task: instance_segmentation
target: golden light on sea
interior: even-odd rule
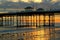
[[[26,38],[26,36],[24,40],[45,40],[44,37],[44,29],[39,31],[35,30],[31,32],[25,33],[27,37],[28,35],[32,37],[28,38],[30,37]]]

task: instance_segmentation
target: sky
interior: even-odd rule
[[[16,2],[21,1],[25,2],[29,2],[32,0],[7,0],[8,1]],[[34,0],[31,1],[37,2],[42,2],[42,0]]]
[[[33,1],[39,3],[39,2],[42,2],[43,0],[32,0]],[[20,1],[23,1],[23,2],[30,2],[31,0],[20,0]],[[7,0],[7,1],[18,2],[19,0]],[[56,2],[60,0],[52,0],[51,2]],[[1,0],[0,0],[1,1]],[[3,1],[3,0],[2,1]],[[5,1],[5,0],[4,0]]]

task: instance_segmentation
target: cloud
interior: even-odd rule
[[[2,4],[1,1],[0,4]]]
[[[60,1],[60,0],[52,0],[51,2],[55,3],[56,2]]]
[[[41,0],[22,0],[20,1],[27,2],[32,2],[30,1],[37,3],[39,3],[43,1]]]
[[[43,1],[41,0],[35,0],[32,2],[36,2],[39,3]]]
[[[29,0],[20,0],[20,1],[29,3],[31,1]]]
[[[18,0],[6,0],[9,1],[14,2],[18,2]]]
[[[23,2],[30,3],[31,1],[37,3],[39,3],[43,1],[41,0],[9,0],[7,1],[17,2],[22,1]]]

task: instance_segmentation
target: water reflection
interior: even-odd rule
[[[54,40],[56,37],[59,37],[59,35],[54,32],[54,30],[51,28],[50,30],[49,28],[39,28],[35,30],[32,30],[32,31],[28,32],[25,31],[25,32],[21,32],[21,33],[7,33],[7,34],[0,34],[0,40]],[[57,36],[58,35],[58,36]],[[56,37],[55,36],[56,36]]]

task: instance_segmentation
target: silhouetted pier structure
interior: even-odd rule
[[[39,25],[39,28],[41,23],[40,22],[43,21],[43,26],[46,26],[47,27],[47,26],[54,26],[55,25],[55,22],[54,21],[55,19],[54,19],[54,15],[55,13],[50,13],[50,12],[25,12],[25,13],[7,13],[7,14],[0,14],[0,26],[14,26],[15,25],[15,27],[19,27],[20,26],[20,27],[22,26],[23,27],[23,26],[32,26],[32,25],[34,26],[35,25],[36,27]],[[43,19],[41,20],[40,16],[44,16],[42,17]],[[30,25],[29,25],[29,22],[31,22]],[[26,17],[28,17],[27,19]],[[48,20],[46,20],[48,18]],[[34,21],[35,23],[33,23]],[[34,18],[35,18],[35,21]],[[29,19],[31,19],[29,20]],[[46,21],[48,21],[46,22]],[[21,23],[23,23],[21,24]],[[25,18],[25,19],[24,19]],[[28,22],[27,21],[28,21]],[[25,23],[25,24],[24,24]],[[23,24],[23,25],[22,25]]]
[[[37,28],[44,28],[45,32],[49,31],[49,34],[48,34],[49,36],[51,38],[51,37],[54,38],[53,40],[55,40],[55,18],[54,17],[55,17],[56,12],[26,12],[24,13],[23,11],[22,13],[6,13],[6,14],[0,14],[0,27],[16,27],[16,28],[24,28],[24,27],[28,27],[28,28],[35,28],[36,30]],[[48,28],[48,30],[46,31],[46,29],[45,28]],[[46,20],[47,18],[48,20]],[[8,31],[7,33],[9,33]],[[46,36],[47,34],[45,34]],[[42,21],[42,24],[41,21]],[[41,16],[43,16],[41,17]],[[46,21],[48,21],[46,22]],[[18,33],[17,34],[18,35]],[[52,35],[52,34],[54,34]],[[58,13],[59,14],[59,13]],[[43,19],[42,19],[43,18]],[[15,30],[16,31],[16,30]],[[21,31],[21,30],[20,30]],[[52,36],[53,36],[53,37]],[[51,39],[50,40],[51,40]]]
[[[16,28],[21,27],[31,27],[40,28],[42,26],[52,28],[54,28],[55,23],[54,19],[55,21],[54,16],[55,12],[24,12],[20,13],[10,13],[4,14],[0,14],[0,27],[18,27]],[[41,16],[43,17],[40,17]],[[46,20],[47,19],[49,20]],[[42,21],[42,22],[41,23],[41,21]],[[41,26],[41,24],[42,24],[42,25]]]

